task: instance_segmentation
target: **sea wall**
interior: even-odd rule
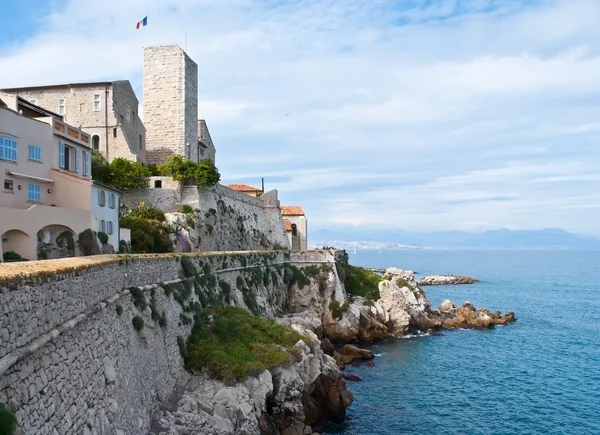
[[[132,189],[124,193],[122,203],[131,209],[142,200],[168,213],[167,219],[175,224],[181,230],[176,245],[176,250],[180,252],[203,251],[258,250],[276,247],[289,247],[289,243],[285,230],[277,191],[273,190],[263,194],[259,199],[220,185],[202,189],[195,186],[184,185],[174,181],[168,177],[151,177],[149,189]],[[189,205],[195,211],[189,215],[181,216],[182,205]],[[161,182],[161,188],[154,188],[156,180]]]
[[[333,297],[338,287],[335,261],[340,255],[333,251],[286,252],[281,250],[191,254],[188,258],[172,254],[127,256],[111,255],[3,265],[0,271],[0,401],[14,411],[20,426],[25,434],[76,433],[113,434],[148,434],[151,414],[188,376],[184,369],[178,343],[189,335],[194,311],[204,306],[221,304],[245,307],[256,314],[271,315],[294,310],[295,294],[321,292]],[[311,269],[311,278],[300,271],[315,265],[320,267]]]

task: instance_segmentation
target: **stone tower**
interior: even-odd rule
[[[144,121],[146,128],[146,163],[162,164],[172,156],[178,154],[196,162],[198,161],[198,66],[178,45],[160,45],[144,47],[143,86],[143,99]]]

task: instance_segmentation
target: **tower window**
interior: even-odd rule
[[[115,126],[113,129],[113,137],[116,138],[117,136],[117,129]]]
[[[100,111],[101,109],[101,105],[100,94],[94,94],[93,99],[93,105],[94,111]]]
[[[58,114],[61,115],[65,115],[65,98],[60,98],[59,101],[58,110]]]
[[[99,150],[99,139],[100,139],[98,135],[94,135],[93,137],[92,135],[92,146],[93,150]]]

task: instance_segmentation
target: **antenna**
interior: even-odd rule
[[[262,182],[262,193],[264,193],[264,178],[265,177],[261,178]]]

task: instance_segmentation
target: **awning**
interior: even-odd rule
[[[11,171],[8,170],[5,172],[9,175],[17,177],[29,179],[41,182],[48,183],[54,183],[54,181],[53,180],[29,175],[18,173]]]

